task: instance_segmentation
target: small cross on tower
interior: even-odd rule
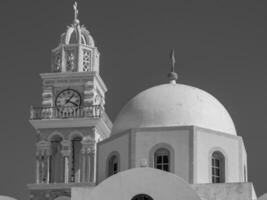
[[[78,12],[77,3],[76,0],[74,4],[73,3],[74,15],[74,24],[79,24],[78,16]]]

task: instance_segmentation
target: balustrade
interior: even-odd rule
[[[98,118],[102,115],[103,111],[102,107],[98,105],[94,106],[90,106],[76,107],[66,107],[59,109],[55,107],[32,107],[30,112],[30,118],[31,120],[50,119],[56,119],[75,118]]]

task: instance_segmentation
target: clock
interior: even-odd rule
[[[81,105],[81,96],[78,91],[71,89],[67,89],[63,90],[59,93],[58,94],[55,100],[55,104],[58,111],[64,114],[68,114],[67,115],[71,114],[78,109]]]

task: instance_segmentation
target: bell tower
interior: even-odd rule
[[[100,54],[89,31],[80,23],[77,17],[78,15],[77,3],[73,4],[74,12],[74,18],[73,22],[61,36],[59,44],[56,48],[52,50],[51,63],[51,72],[40,74],[42,81],[42,94],[41,107],[31,107],[30,114],[30,122],[36,131],[37,135],[36,152],[36,179],[34,184],[29,184],[30,194],[30,199],[54,199],[60,196],[71,197],[71,186],[94,186],[96,178],[96,143],[110,136],[112,124],[105,111],[105,93],[107,89],[99,74],[99,62]]]

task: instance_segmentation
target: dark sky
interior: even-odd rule
[[[266,192],[267,162],[266,158],[267,146],[267,85],[266,81],[267,73],[267,1],[229,0],[212,0],[208,1],[176,0],[134,0],[109,1],[93,0],[79,0],[79,19],[90,31],[93,36],[101,54],[101,75],[109,90],[106,99],[106,110],[112,120],[127,101],[139,92],[149,87],[167,82],[166,75],[170,67],[169,52],[171,48],[175,48],[176,60],[176,70],[179,75],[179,82],[200,88],[210,93],[220,100],[229,111],[235,123],[238,134],[243,137],[248,155],[248,165],[249,181],[253,182],[258,196]],[[50,50],[57,46],[60,34],[65,31],[67,25],[71,24],[73,19],[72,0],[0,0],[0,57],[1,61],[0,74],[0,87],[1,91],[0,106],[0,194],[7,195],[24,200],[28,199],[26,184],[34,182],[35,164],[35,149],[36,133],[29,123],[29,110],[31,105],[36,106],[40,105],[41,93],[41,84],[39,73],[50,72]]]

